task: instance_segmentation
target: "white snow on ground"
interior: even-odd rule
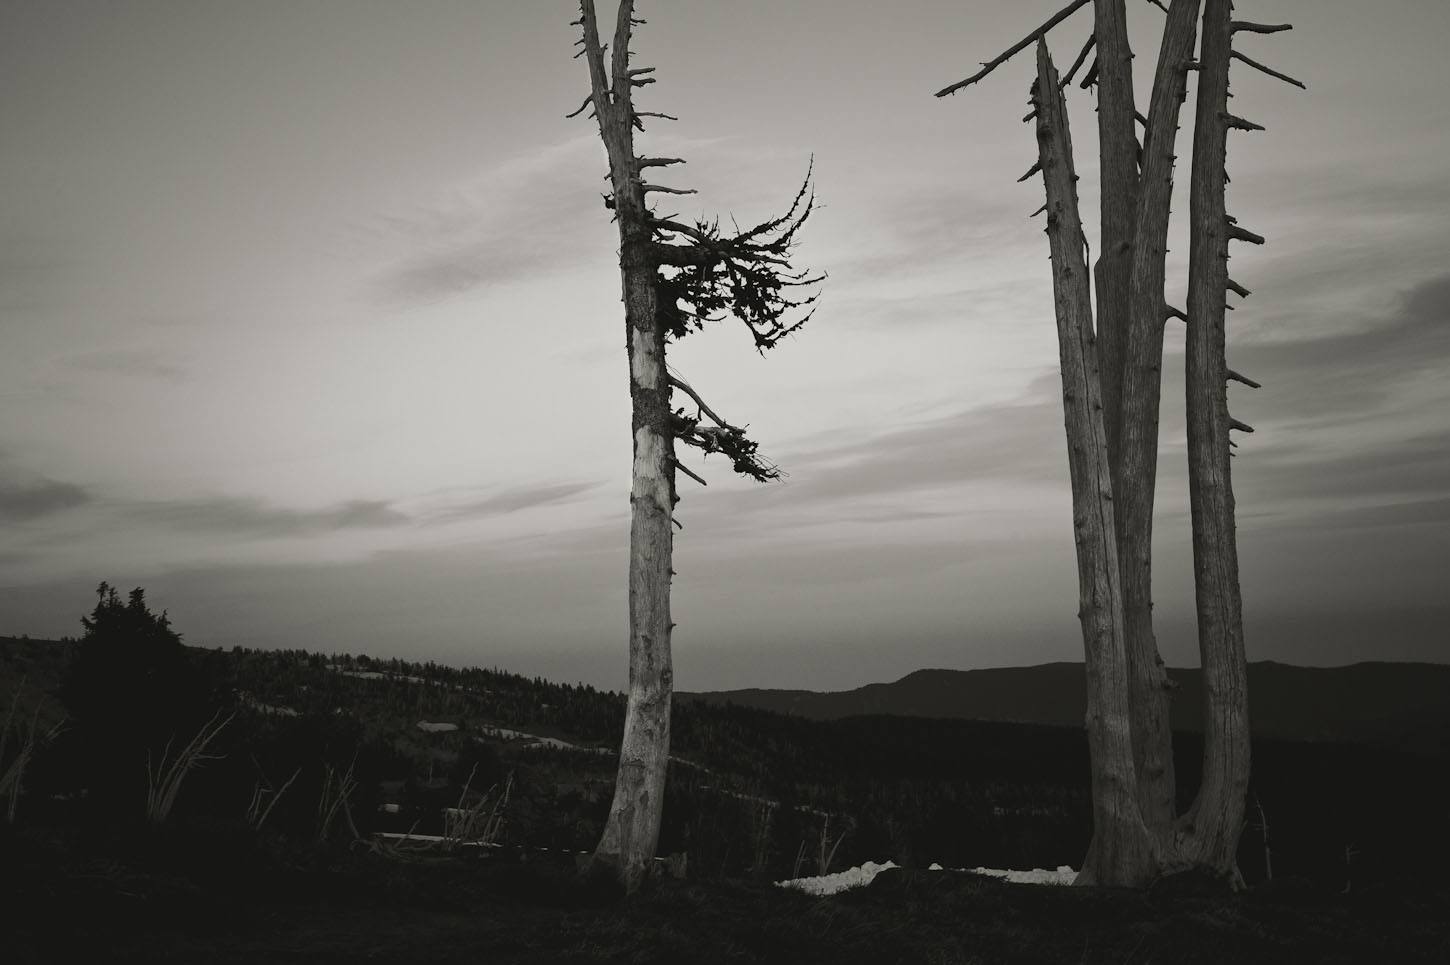
[[[426,678],[416,676],[375,671],[362,671],[342,669],[335,665],[329,665],[328,669],[346,676],[371,680],[402,680],[414,683],[429,683]]]
[[[777,886],[795,888],[813,895],[825,896],[868,884],[881,872],[898,866],[890,860],[883,864],[868,862],[858,867],[830,875],[793,879],[776,882]],[[1071,885],[1078,872],[1065,864],[1055,870],[1035,869],[1028,871],[989,869],[985,868],[950,869],[1003,878],[1010,882],[1019,883],[1057,885]],[[933,863],[928,870],[949,870],[937,863]]]
[[[852,888],[863,886],[869,883],[881,872],[898,866],[889,860],[882,865],[869,861],[858,867],[823,876],[798,878],[776,882],[777,886],[795,888],[817,896],[831,895]]]
[[[966,870],[972,873],[1003,878],[1010,882],[1016,883],[1058,885],[1072,885],[1077,873],[1071,866],[1063,865],[1054,870],[1036,869],[1028,871],[989,869],[985,868],[959,869],[954,870]],[[933,867],[941,871],[940,866],[934,865]]]
[[[485,735],[498,739],[524,742],[521,748],[525,750],[546,747],[564,750],[584,751],[602,754],[614,753],[611,748],[586,747],[568,742],[557,738],[547,737],[493,725],[483,725],[478,729]]]
[[[440,732],[450,732],[459,730],[457,723],[447,722],[441,722],[419,721],[416,725],[418,729],[431,733]]]

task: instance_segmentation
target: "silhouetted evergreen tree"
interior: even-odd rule
[[[164,610],[159,615],[150,611],[143,588],[135,587],[124,601],[110,584],[102,582],[97,589],[98,601],[90,615],[81,619],[85,631],[58,691],[73,723],[65,736],[64,761],[73,789],[85,789],[92,803],[121,819],[140,815],[144,806],[148,752],[157,765],[170,740],[175,750],[184,745],[215,710],[218,702],[213,682],[200,661],[190,658]]]

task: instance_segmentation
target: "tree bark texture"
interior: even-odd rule
[[[1246,660],[1236,544],[1234,497],[1231,486],[1224,327],[1230,223],[1225,210],[1228,69],[1231,55],[1231,1],[1205,0],[1190,201],[1190,265],[1186,367],[1188,460],[1198,632],[1205,693],[1203,777],[1197,799],[1182,820],[1179,838],[1183,856],[1194,865],[1209,867],[1240,882],[1235,857],[1243,825],[1250,761]]]
[[[1176,817],[1175,780],[1170,719],[1171,685],[1158,649],[1153,624],[1152,579],[1152,540],[1158,454],[1165,310],[1165,266],[1178,123],[1194,51],[1199,0],[1171,0],[1157,63],[1144,136],[1141,173],[1137,181],[1135,223],[1128,291],[1127,331],[1123,352],[1119,441],[1113,478],[1123,585],[1124,629],[1131,680],[1131,712],[1140,804],[1147,827],[1167,846]]]
[[[1142,820],[1138,806],[1129,714],[1128,672],[1121,622],[1121,602],[1111,478],[1104,428],[1099,365],[1092,324],[1091,293],[1066,108],[1045,43],[1039,39],[1034,97],[1039,157],[1047,198],[1047,231],[1050,247],[1069,463],[1087,681],[1087,729],[1092,765],[1092,794],[1095,835],[1091,853],[1079,878],[1080,883],[1137,887],[1149,883],[1155,866],[1153,843]]]
[[[1101,244],[1095,274],[1097,301],[1096,331],[1102,368],[1103,415],[1110,465],[1117,466],[1122,418],[1121,388],[1129,325],[1129,282],[1137,209],[1138,166],[1131,50],[1128,41],[1124,0],[1094,0],[1094,33],[1097,55]]]
[[[614,796],[594,861],[611,868],[628,892],[638,888],[657,849],[669,752],[672,686],[670,594],[674,503],[674,437],[670,422],[670,387],[665,361],[665,339],[657,304],[657,266],[652,253],[653,237],[631,131],[636,119],[632,104],[628,54],[634,0],[623,0],[619,8],[609,72],[606,76],[592,0],[581,0],[581,17],[590,68],[593,105],[608,154],[614,206],[620,237],[620,259],[631,394],[633,451],[629,585],[629,689],[624,732]]]

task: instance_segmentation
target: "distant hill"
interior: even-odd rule
[[[1250,714],[1255,736],[1281,739],[1443,745],[1450,732],[1450,665],[1374,662],[1331,668],[1307,668],[1266,661],[1249,665]],[[949,718],[1081,727],[1085,712],[1085,671],[1081,663],[1056,663],[1030,667],[962,671],[937,669],[916,671],[892,683],[873,684],[843,692],[756,689],[680,694],[680,699],[733,704],[821,720],[867,715]],[[1201,669],[1170,669],[1178,688],[1172,711],[1175,730],[1200,731],[1203,702]]]

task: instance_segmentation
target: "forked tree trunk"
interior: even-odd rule
[[[1177,813],[1171,723],[1171,684],[1157,646],[1152,617],[1152,544],[1161,395],[1161,369],[1164,335],[1166,258],[1178,121],[1194,50],[1199,0],[1173,0],[1164,30],[1145,127],[1129,281],[1128,327],[1122,369],[1122,412],[1114,479],[1124,604],[1124,628],[1131,682],[1131,713],[1140,805],[1145,822],[1167,853]]]
[[[1204,0],[1170,0],[1139,162],[1136,158],[1132,77],[1123,0],[1094,0],[1094,32],[1073,70],[1096,45],[1103,242],[1095,271],[1099,373],[1090,334],[1092,321],[1065,108],[1041,38],[1089,0],[1073,0],[1031,34],[968,78],[937,92],[938,98],[972,85],[1037,39],[1039,60],[1035,93],[1040,168],[1044,174],[1062,362],[1087,663],[1095,832],[1079,882],[1140,885],[1158,874],[1199,866],[1241,882],[1233,860],[1242,828],[1249,764],[1246,669],[1229,464],[1229,428],[1249,430],[1226,412],[1226,378],[1258,385],[1226,368],[1224,357],[1225,290],[1249,294],[1226,275],[1227,240],[1264,240],[1237,226],[1224,210],[1226,130],[1262,128],[1227,113],[1227,73],[1230,56],[1300,88],[1305,85],[1231,51],[1233,32],[1274,33],[1291,27],[1230,20],[1231,0],[1206,0],[1200,64],[1193,61],[1196,16]],[[1199,637],[1206,693],[1203,774],[1200,793],[1186,815],[1176,816],[1169,685],[1152,626],[1151,549],[1158,449],[1163,325],[1169,315],[1188,320],[1187,375],[1190,492]],[[1189,301],[1187,313],[1168,307],[1163,289],[1177,126],[1189,70],[1201,68],[1193,151]],[[1119,728],[1130,732],[1131,757],[1124,777]],[[1131,809],[1117,791],[1126,779],[1135,790]],[[1096,459],[1100,440],[1106,445],[1108,482]],[[1084,516],[1093,499],[1103,501],[1097,519]],[[1104,558],[1116,554],[1110,581],[1102,569]]]
[[[1233,119],[1226,110],[1232,28],[1230,0],[1206,0],[1194,143],[1190,213],[1190,259],[1186,383],[1189,478],[1198,633],[1205,692],[1203,777],[1198,796],[1182,823],[1180,839],[1185,859],[1239,881],[1235,854],[1243,826],[1250,762],[1247,679],[1229,452],[1230,417],[1227,408],[1224,320],[1228,277],[1228,241],[1233,237],[1261,240],[1235,227],[1225,210],[1227,129]]]
[[[1051,257],[1069,463],[1087,681],[1086,725],[1092,760],[1092,795],[1095,837],[1080,883],[1136,887],[1149,883],[1156,864],[1154,844],[1142,820],[1138,804],[1129,717],[1128,669],[1121,622],[1122,607],[1111,479],[1103,419],[1098,355],[1093,333],[1090,287],[1067,113],[1045,42],[1039,40],[1034,98],[1040,164],[1047,196],[1046,215]]]
[[[626,889],[633,892],[642,880],[658,844],[669,749],[672,685],[670,591],[674,502],[674,436],[670,424],[670,387],[665,360],[665,338],[657,303],[657,266],[651,252],[653,237],[632,136],[634,119],[628,57],[633,0],[620,3],[609,76],[605,72],[592,0],[582,0],[581,9],[593,102],[607,151],[621,246],[620,258],[632,405],[633,450],[629,584],[630,658],[626,719],[614,796],[594,861],[612,869]]]

